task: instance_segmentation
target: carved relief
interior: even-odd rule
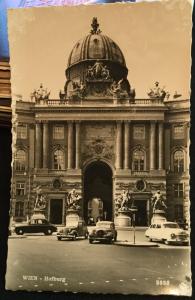
[[[165,191],[166,190],[166,186],[165,183],[148,183],[147,185],[148,189],[153,190],[158,190]]]
[[[114,160],[114,147],[115,146],[107,144],[103,139],[96,138],[98,139],[93,139],[93,140],[83,147],[82,160],[83,161],[95,157],[101,158],[105,158],[109,160]]]

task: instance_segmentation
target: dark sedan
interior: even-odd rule
[[[57,227],[50,223],[45,219],[33,219],[27,224],[17,225],[15,228],[15,230],[16,234],[21,235],[22,235],[25,233],[43,233],[46,235],[51,235],[52,233],[57,231]]]
[[[104,242],[111,243],[117,240],[117,231],[115,230],[115,226],[113,222],[109,221],[100,221],[98,222],[97,222],[95,227],[89,235],[89,243],[91,243],[94,241]]]

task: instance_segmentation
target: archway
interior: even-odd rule
[[[84,212],[84,219],[88,224],[89,219],[92,215],[93,208],[94,208],[93,204],[100,200],[101,204],[99,210],[100,214],[96,213],[96,218],[93,220],[96,222],[98,217],[103,220],[112,220],[112,209],[113,211],[112,202],[112,171],[110,167],[104,162],[100,161],[96,161],[89,164],[86,168],[84,172],[84,208],[83,206]]]

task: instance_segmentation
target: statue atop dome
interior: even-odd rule
[[[92,28],[90,32],[92,34],[100,34],[101,32],[101,30],[99,28],[99,24],[96,17],[93,17],[91,26]]]

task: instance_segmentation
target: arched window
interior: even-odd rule
[[[145,155],[144,151],[140,150],[135,150],[133,153],[132,165],[132,169],[135,171],[143,171],[145,167],[144,164],[145,166]]]
[[[183,172],[184,170],[184,154],[182,150],[178,150],[174,152],[173,159],[174,172],[177,173]]]
[[[60,150],[55,150],[54,153],[53,162],[54,160],[54,169],[61,170],[65,169],[64,162],[64,151]]]
[[[26,152],[23,150],[18,150],[16,154],[16,160],[15,158],[16,164],[16,170],[19,171],[24,171],[26,168]]]

